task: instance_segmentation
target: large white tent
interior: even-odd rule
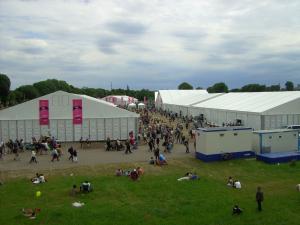
[[[300,124],[300,91],[286,91],[282,92],[261,92],[239,93],[232,93],[224,94],[206,101],[191,106],[190,112],[194,117],[202,113],[207,120],[220,126],[224,123],[234,122],[236,120],[241,120],[243,125],[254,128],[255,130],[264,129],[272,129],[281,128],[284,126],[294,124]]]
[[[127,139],[129,131],[137,132],[137,124],[139,115],[135,113],[117,107],[112,104],[105,101],[84,95],[73,94],[61,91],[58,91],[23,103],[0,111],[0,140],[6,141],[9,139],[15,140],[16,138],[23,139],[27,142],[31,141],[32,136],[38,138],[42,135],[50,135],[55,137],[62,141],[78,141],[82,136],[84,139],[88,138],[91,140],[105,140],[108,136],[112,139]],[[40,125],[40,100],[44,100],[48,101],[49,115],[49,125]],[[73,115],[74,111],[73,100],[79,100],[82,102],[82,124],[73,124]]]
[[[180,101],[179,103],[178,100],[179,98],[181,102],[185,102],[183,101],[191,98],[192,97],[199,96],[209,93],[205,90],[159,90],[156,99],[155,104],[156,108],[162,109],[165,110],[173,110],[169,108],[170,106],[178,104],[180,105]]]
[[[126,106],[131,103],[136,103],[138,102],[138,98],[137,100],[136,98],[124,95],[109,95],[111,96],[107,96],[101,99],[105,101],[106,101],[118,106]]]

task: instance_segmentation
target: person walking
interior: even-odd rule
[[[261,187],[257,187],[256,198],[257,203],[258,207],[258,211],[262,211],[262,207],[261,205],[264,200],[264,195],[262,191],[261,192]]]
[[[184,144],[186,148],[186,153],[189,153],[189,141],[187,138],[184,143]]]
[[[74,153],[73,155],[74,151],[74,150],[72,146],[68,149],[69,155],[70,153],[69,160],[72,160],[73,162]]]
[[[32,152],[31,150],[31,158],[29,162],[30,163],[34,162],[37,163],[36,154],[37,153],[33,150]]]
[[[73,156],[72,161],[74,162],[78,162],[77,151],[75,148],[73,151]]]
[[[126,149],[125,154],[132,153],[131,150],[130,141],[128,140],[126,140],[125,145],[126,145]]]
[[[154,156],[157,163],[159,162],[159,159],[160,151],[158,147],[154,150]]]

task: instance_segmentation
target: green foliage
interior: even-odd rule
[[[0,73],[0,102],[5,102],[7,97],[8,97],[10,89],[11,82],[10,81],[9,77],[7,75],[3,74]]]
[[[246,85],[241,88],[241,92],[261,92],[266,91],[266,87],[265,85],[255,84],[249,84],[247,85]]]
[[[190,84],[186,82],[184,82],[182,83],[178,86],[179,91],[180,90],[192,90],[193,88],[194,87]]]
[[[6,181],[0,188],[1,205],[0,210],[0,224],[7,225],[31,224],[64,225],[87,224],[104,225],[117,224],[133,225],[137,224],[152,225],[202,224],[213,225],[259,225],[266,224],[280,225],[284,224],[295,225],[299,224],[300,218],[299,194],[294,187],[300,173],[298,166],[291,167],[287,164],[275,165],[269,165],[253,160],[240,160],[212,163],[203,163],[197,160],[176,161],[165,167],[145,167],[145,174],[138,182],[133,182],[127,177],[114,177],[114,171],[119,165],[88,168],[84,169],[75,168],[74,176],[70,177],[68,171],[62,171],[60,175],[48,177],[46,170],[44,174],[49,178],[47,183],[39,185],[32,185],[28,178],[20,178]],[[88,194],[81,194],[75,198],[68,195],[73,183],[78,185],[85,180],[91,181],[95,191]],[[264,193],[263,211],[259,213],[256,209],[255,195],[257,186],[261,186]],[[34,221],[23,216],[20,210],[24,208],[35,208],[42,208]],[[180,182],[176,180],[189,171],[196,172],[200,176],[200,180]],[[241,181],[243,187],[239,190],[227,187],[226,180],[230,176]],[[231,216],[231,210],[234,204],[238,204],[244,211],[240,216]],[[70,205],[76,201],[80,201],[86,204],[81,208],[75,208]],[[42,193],[40,198],[35,197],[36,190]],[[51,174],[56,172],[52,170]]]
[[[18,91],[18,92],[22,93],[22,98],[25,102],[25,100],[29,100],[39,97],[40,95],[37,89],[32,85],[25,85],[21,86],[14,91]]]
[[[213,85],[214,86],[208,88],[207,91],[210,93],[227,93],[228,91],[228,86],[223,82],[219,82],[221,83],[217,83]]]
[[[285,84],[287,92],[288,91],[293,91],[294,90],[294,86],[293,82],[289,81],[288,80]]]

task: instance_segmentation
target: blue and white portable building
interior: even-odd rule
[[[300,160],[300,130],[288,129],[278,129],[276,130],[266,130],[254,131],[253,134],[252,148],[256,153],[258,161],[259,159],[268,163],[273,163],[286,162],[292,160]]]
[[[196,131],[196,158],[200,159],[206,162],[215,161],[226,159],[243,158],[251,157],[256,154],[252,151],[252,128],[242,127],[219,127],[217,128],[198,128]]]

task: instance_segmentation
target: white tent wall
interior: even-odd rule
[[[135,135],[137,132],[137,119],[133,118],[108,118],[104,119],[84,119],[82,125],[73,125],[73,120],[50,120],[50,129],[46,126],[39,126],[39,120],[0,121],[0,139],[6,142],[10,139],[14,140],[17,139],[22,139],[26,142],[31,142],[33,136],[38,139],[43,135],[49,135],[49,130],[51,136],[55,136],[59,141],[66,142],[79,141],[82,136],[84,139],[88,138],[93,141],[100,141],[105,140],[108,136],[112,139],[119,139],[123,140],[127,139],[130,131],[133,131]]]
[[[298,125],[300,122],[300,114],[294,114],[290,115],[268,115],[262,116],[262,129],[266,130],[273,129],[278,129],[283,128],[289,125]]]
[[[82,136],[84,139],[89,138],[94,141],[99,140],[97,141],[105,140],[108,136],[112,139],[127,139],[130,131],[137,133],[138,114],[130,112],[126,110],[118,108],[104,101],[87,96],[72,94],[60,91],[54,93],[8,108],[0,111],[0,140],[7,141],[10,139],[14,140],[17,138],[22,139],[26,142],[30,142],[33,137],[39,139],[41,135],[50,135],[55,137],[64,142],[79,141]],[[72,118],[72,103],[73,99],[82,99],[83,109],[83,121],[82,125],[74,125]],[[40,125],[39,120],[39,99],[49,100],[49,125]]]

